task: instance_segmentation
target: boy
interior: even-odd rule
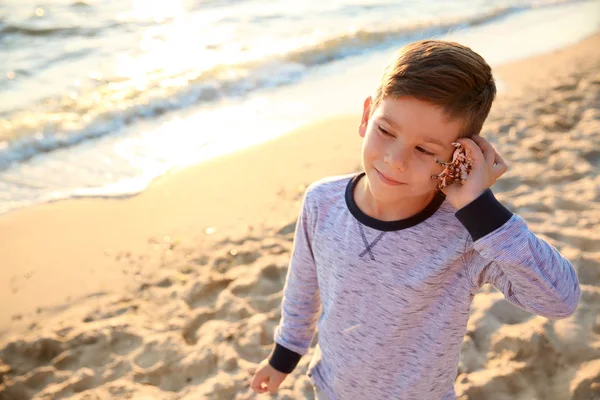
[[[454,383],[472,298],[483,284],[490,283],[503,292],[506,299],[524,310],[550,318],[565,318],[575,312],[581,293],[573,266],[554,248],[531,232],[524,221],[500,204],[489,189],[508,167],[489,142],[478,135],[497,92],[489,65],[474,51],[457,43],[429,40],[414,43],[402,48],[385,71],[374,96],[366,98],[359,133],[362,138],[362,173],[326,178],[312,184],[305,193],[284,290],[281,321],[274,334],[275,345],[271,355],[258,366],[251,384],[253,391],[274,393],[308,350],[318,324],[318,345],[308,371],[319,399],[396,399],[443,400],[455,399]],[[452,160],[455,141],[461,144],[472,161],[467,180],[438,190],[439,181],[431,178],[444,170],[440,162]]]

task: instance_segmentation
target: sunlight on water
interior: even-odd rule
[[[140,21],[144,21],[151,20],[157,23],[161,23],[167,20],[175,19],[184,16],[186,12],[183,2],[180,0],[132,0],[132,8],[130,18]]]
[[[123,2],[118,0],[50,0],[41,5],[31,0],[0,2],[0,59],[9,61],[0,65],[0,213],[25,204],[71,196],[132,194],[144,189],[151,180],[172,169],[258,143],[320,118],[355,111],[383,66],[383,53],[408,41],[455,32],[475,31],[498,20],[498,31],[486,34],[474,33],[473,42],[492,62],[504,58],[506,53],[526,53],[530,47],[542,47],[571,39],[545,40],[537,32],[539,21],[535,9],[544,9],[555,0],[472,0],[443,2],[436,0],[398,2],[394,0],[287,1],[237,0],[136,0]],[[566,37],[572,36],[570,26],[595,27],[598,1],[557,0],[565,6],[557,8],[554,15]],[[509,30],[522,32],[511,36],[502,20],[523,12],[532,16]],[[509,43],[507,37],[532,36],[532,41],[519,40],[520,47]]]

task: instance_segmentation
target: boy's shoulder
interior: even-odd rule
[[[343,195],[344,194],[348,184],[351,179],[359,173],[349,173],[347,174],[330,176],[322,178],[310,184],[306,190],[306,197],[311,200],[315,201],[324,200],[333,196]]]

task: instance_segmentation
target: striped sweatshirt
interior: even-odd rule
[[[530,231],[523,219],[503,206],[489,189],[471,203],[457,211],[441,192],[421,211],[410,218],[394,221],[381,221],[364,214],[355,203],[353,193],[357,182],[364,176],[363,172],[326,178],[311,184],[306,191],[296,227],[293,249],[284,287],[280,322],[274,332],[275,344],[269,358],[270,365],[281,372],[291,373],[306,353],[318,328],[318,350],[310,363],[308,373],[314,384],[333,400],[362,399],[448,400],[456,398],[454,388],[462,342],[465,334],[472,299],[482,285],[489,283],[501,291],[509,302],[529,312],[553,319],[566,318],[574,312],[581,296],[578,279],[572,265],[553,247]]]

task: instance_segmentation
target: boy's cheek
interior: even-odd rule
[[[363,149],[362,155],[363,161],[364,162],[372,162],[373,160],[377,158],[377,152],[368,144],[366,144]]]
[[[377,160],[383,158],[383,150],[384,152],[383,146],[382,146],[378,143],[374,141],[368,141],[365,146],[365,156],[370,160]]]

